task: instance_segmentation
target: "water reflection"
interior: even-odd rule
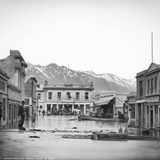
[[[112,132],[125,133],[130,133],[132,130],[132,135],[138,135],[142,136],[142,130],[140,130],[137,128],[129,128],[125,125],[123,125],[118,122],[113,122],[95,121],[78,121],[78,119],[70,121],[70,118],[73,118],[74,116],[65,115],[61,116],[54,116],[56,115],[48,116],[45,115],[45,116],[40,115],[36,117],[36,121],[35,128],[38,129],[50,130],[59,129],[70,129],[74,127],[75,127],[78,129],[95,130],[93,129],[104,130],[108,130]],[[1,126],[1,129],[18,129],[18,122],[16,121],[17,122],[7,124]],[[24,127],[28,130],[32,128],[31,118],[25,118]],[[160,131],[154,131],[150,132],[150,134],[151,137],[160,137]]]
[[[36,117],[36,121],[35,128],[38,129],[46,129],[51,130],[56,128],[57,129],[70,129],[74,127],[77,127],[77,129],[88,129],[86,130],[93,129],[106,129],[114,131],[117,131],[117,126],[118,126],[117,122],[112,122],[94,121],[78,121],[78,119],[70,121],[70,118],[73,118],[73,116],[66,115],[60,116],[54,116],[56,115],[50,116],[44,116],[40,115]],[[16,122],[8,124],[1,126],[1,129],[17,129],[18,127],[18,121],[16,121]],[[28,129],[32,128],[31,118],[25,118],[24,126],[27,130]]]

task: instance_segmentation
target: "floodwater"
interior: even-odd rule
[[[59,129],[71,129],[74,127],[76,127],[78,129],[85,129],[87,130],[92,129],[90,130],[97,129],[107,129],[113,131],[117,131],[118,122],[112,122],[94,121],[79,121],[78,119],[72,120],[69,119],[72,118],[76,118],[76,116],[65,115],[59,116],[61,115],[56,116],[58,115],[46,116],[48,115],[42,116],[44,115],[38,115],[36,118],[35,128],[38,129],[50,130]],[[18,122],[13,123],[7,124],[3,126],[3,129],[17,129],[18,127]],[[31,118],[25,118],[25,121],[23,126],[28,129],[32,128]]]
[[[111,132],[123,133],[132,132],[131,134],[136,135],[141,135],[142,131],[137,128],[128,128],[125,126],[120,126],[120,123],[118,122],[114,122],[106,121],[108,122],[100,121],[89,121],[85,120],[79,121],[77,117],[78,116],[64,115],[53,115],[49,116],[45,115],[46,116],[40,115],[39,114],[36,118],[35,129],[45,130],[64,129],[72,129],[72,128],[88,130],[107,130]],[[1,126],[0,125],[1,129],[17,129],[18,127],[18,122],[13,122],[15,123],[12,123]],[[25,121],[23,126],[28,130],[32,129],[32,125],[31,118],[27,118],[26,116]],[[151,131],[150,136],[155,137],[160,137],[160,132],[158,131],[156,132],[152,132]],[[74,120],[69,120],[72,118],[77,118]]]

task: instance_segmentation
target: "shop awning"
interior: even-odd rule
[[[112,101],[112,99],[116,97],[113,95],[102,95],[99,100],[95,101],[95,105],[97,106],[100,105],[104,105],[109,103],[111,99]]]

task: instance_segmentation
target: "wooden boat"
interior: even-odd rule
[[[81,116],[80,115],[79,120],[87,120],[96,121],[100,121],[113,122],[119,122],[119,119],[117,118],[108,119],[106,118],[100,118],[87,116]]]
[[[73,117],[69,119],[71,120],[69,121],[76,120],[78,119],[78,117]]]

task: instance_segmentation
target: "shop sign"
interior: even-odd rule
[[[115,97],[112,93],[111,95],[105,94],[107,95],[98,95],[100,96],[96,97],[95,102],[96,105],[101,105],[108,104],[110,100],[111,100]]]
[[[73,103],[74,102],[72,98],[71,100],[64,100],[61,102],[66,103]]]

